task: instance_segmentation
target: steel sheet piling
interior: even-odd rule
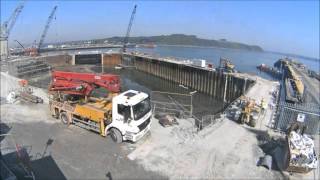
[[[243,78],[237,77],[231,74],[226,74],[221,72],[215,71],[210,71],[209,69],[205,69],[188,65],[171,62],[166,61],[155,58],[144,57],[133,55],[129,58],[131,59],[133,65],[136,66],[136,69],[150,74],[167,80],[173,82],[183,85],[187,87],[209,95],[213,98],[223,100],[226,102],[231,102],[238,97],[248,90],[249,86],[250,88],[254,82],[254,81]]]

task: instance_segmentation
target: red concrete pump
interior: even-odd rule
[[[120,80],[119,76],[111,74],[102,74],[102,75],[90,73],[65,72],[63,71],[52,71],[52,81],[49,87],[49,91],[63,91],[63,93],[73,95],[78,95],[89,96],[93,90],[99,87],[102,87],[114,93],[116,93],[120,92]]]

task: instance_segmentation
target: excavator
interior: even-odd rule
[[[259,119],[262,112],[260,111],[264,111],[266,107],[264,99],[262,101],[260,106],[257,105],[255,101],[255,100],[242,96],[241,98],[240,96],[241,104],[241,111],[239,119],[239,123],[242,124],[246,123],[247,124],[252,127],[255,127],[258,120]]]
[[[230,72],[235,72],[235,65],[233,64],[232,63],[229,59],[224,58],[220,58],[220,64],[219,66],[221,67],[219,67],[221,71]]]
[[[124,92],[120,92],[120,80],[119,76],[111,74],[105,74],[83,73],[59,71],[52,71],[52,79],[48,88],[49,94],[49,104],[51,115],[56,118],[60,118],[63,124],[69,125],[72,124],[98,133],[102,136],[106,136],[109,134],[116,143],[120,143],[124,141],[129,141],[136,142],[149,132],[151,124],[151,115],[152,115],[150,99],[149,95],[143,92],[132,90],[128,90]]]

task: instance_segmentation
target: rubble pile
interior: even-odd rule
[[[290,151],[290,164],[296,166],[297,166],[314,169],[317,168],[317,161],[318,161],[314,148],[314,143],[312,139],[306,135],[307,134],[302,135],[294,131],[291,131],[289,137],[288,136]]]

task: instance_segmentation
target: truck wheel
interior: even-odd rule
[[[57,119],[59,118],[59,111],[56,107],[54,110],[55,114],[52,116]]]
[[[39,103],[43,104],[43,99],[42,98],[38,98],[37,101],[37,103]]]
[[[244,116],[243,112],[240,116],[239,121],[240,124],[244,124]]]
[[[122,141],[122,136],[119,130],[118,130],[114,128],[112,129],[111,130],[111,135],[110,133],[111,137],[115,143],[121,143]]]
[[[60,114],[60,118],[63,124],[68,124],[68,117],[66,112],[61,112]]]

